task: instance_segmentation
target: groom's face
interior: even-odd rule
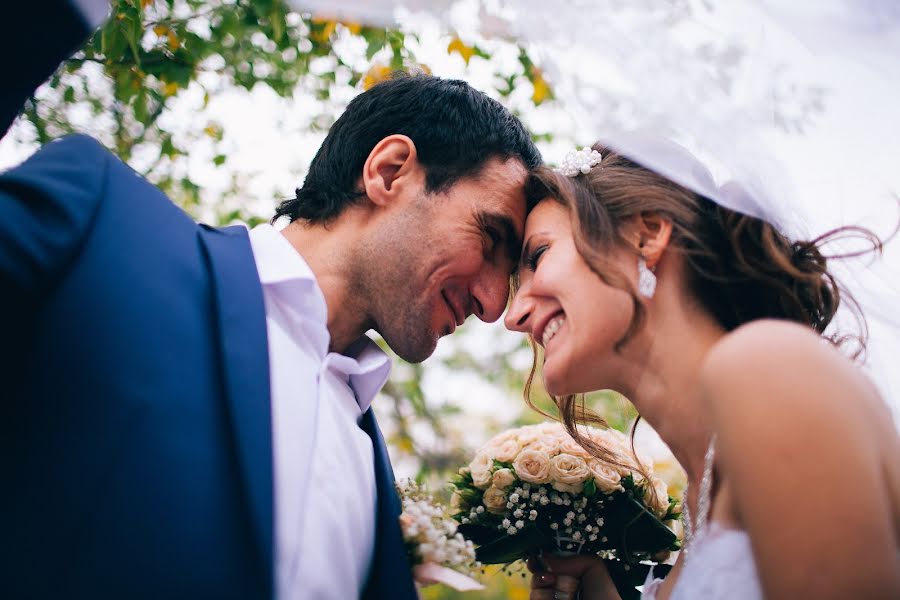
[[[478,175],[462,179],[445,192],[429,194],[421,190],[380,231],[380,259],[369,260],[373,267],[367,277],[374,304],[370,311],[375,328],[399,356],[411,362],[419,362],[431,355],[439,338],[452,332],[472,313],[485,322],[493,322],[502,315],[508,300],[510,275],[518,257],[524,227],[526,204],[523,187],[527,171],[519,160],[494,158],[488,161]]]

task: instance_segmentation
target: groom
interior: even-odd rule
[[[508,277],[526,214],[521,182],[540,157],[519,122],[495,102],[460,82],[418,76],[386,82],[357,97],[330,131],[297,195],[278,209],[291,222],[281,233],[266,225],[248,232],[242,227],[219,229],[196,225],[158,191],[88,137],[75,136],[49,144],[21,166],[0,175],[0,380],[3,385],[0,426],[1,527],[0,579],[7,597],[226,598],[415,598],[398,524],[399,505],[384,444],[368,404],[386,379],[389,361],[363,333],[375,329],[402,358],[419,361],[430,355],[439,336],[452,332],[471,312],[483,320],[497,320],[506,303]]]

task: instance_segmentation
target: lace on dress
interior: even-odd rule
[[[682,568],[671,594],[670,600],[714,600],[725,598],[736,600],[762,600],[763,596],[748,534],[742,530],[725,527],[715,522],[708,522],[711,500],[711,479],[715,450],[715,436],[710,442],[705,458],[704,471],[699,490],[698,503],[698,516],[692,524],[685,505],[685,530],[693,533],[686,536]],[[663,580],[655,578],[651,569],[642,591],[641,600],[655,600]]]

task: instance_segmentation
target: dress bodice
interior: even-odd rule
[[[670,600],[715,600],[725,598],[736,600],[761,600],[763,596],[748,534],[742,530],[724,527],[712,521],[693,543],[689,554],[673,589]],[[657,591],[663,580],[654,578],[652,570],[643,589],[642,600],[656,600]]]

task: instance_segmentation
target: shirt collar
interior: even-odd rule
[[[327,308],[313,272],[303,257],[284,236],[269,224],[262,224],[253,228],[249,233],[251,245],[261,283],[265,287],[283,288],[288,305],[312,310],[314,318],[320,320],[322,325],[326,324]],[[390,358],[375,342],[366,336],[362,336],[347,349],[346,355],[331,353],[324,357],[331,367],[345,376],[356,397],[361,413],[366,413],[374,398],[387,381],[391,368]],[[309,306],[309,292],[313,292],[316,297],[313,306]],[[322,350],[325,355],[328,344],[326,339]]]
[[[315,275],[303,257],[285,237],[270,224],[265,223],[256,226],[249,233],[250,241],[261,283],[265,285],[282,283],[290,281],[308,282],[309,287],[315,285],[316,281]]]
[[[335,355],[348,360],[345,371],[349,379],[349,383],[355,394],[361,413],[366,413],[375,397],[388,380],[391,368],[391,363],[387,354],[372,340],[366,336],[362,336],[347,349],[347,355]]]

